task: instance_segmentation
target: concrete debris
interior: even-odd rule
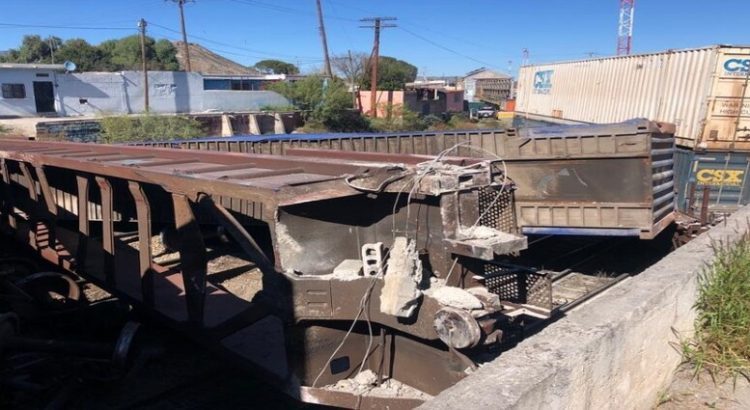
[[[333,275],[335,279],[345,281],[358,279],[361,275],[363,266],[361,260],[353,259],[346,259],[339,264],[333,271]]]
[[[422,400],[429,400],[432,396],[412,387],[392,379],[385,380],[380,386],[375,386],[377,379],[376,374],[368,369],[359,374],[353,378],[341,380],[335,384],[322,387],[327,390],[351,393],[366,396],[404,398],[410,398]]]
[[[483,308],[489,311],[497,311],[502,310],[502,306],[499,295],[490,292],[484,287],[473,287],[465,290],[479,299],[483,306]]]
[[[501,231],[496,229],[484,226],[476,226],[471,228],[461,227],[457,233],[457,241],[465,246],[471,247],[476,252],[482,253],[478,249],[487,249],[487,254],[483,255],[482,259],[489,260],[493,259],[493,254],[504,255],[511,254],[526,249],[528,246],[527,238],[523,236]]]
[[[373,371],[369,370],[365,370],[355,376],[354,379],[355,382],[361,385],[374,385],[377,381],[377,376]]]
[[[381,242],[370,244],[365,244],[362,246],[361,253],[364,276],[375,276],[383,273],[383,243]]]
[[[383,286],[380,297],[380,309],[382,313],[400,317],[411,317],[417,307],[422,294],[418,287],[422,280],[422,264],[416,249],[416,243],[404,237],[397,237],[391,248]]]
[[[473,226],[475,227],[466,228],[462,227],[460,231],[459,236],[463,239],[487,239],[495,237],[500,231],[497,230],[490,227],[482,226]]]
[[[482,309],[483,305],[479,298],[466,290],[451,286],[440,286],[442,287],[432,288],[424,293],[436,300],[439,303],[444,306],[467,310]]]

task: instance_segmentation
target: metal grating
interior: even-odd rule
[[[494,264],[485,264],[484,269],[485,285],[489,291],[499,296],[501,300],[513,303],[531,305],[546,309],[552,309],[551,279],[545,272],[537,272],[527,269],[516,267],[511,267]]]
[[[484,213],[480,219],[479,225],[493,228],[504,232],[513,233],[518,233],[515,212],[515,208],[513,202],[513,190],[507,188],[501,193],[498,188],[489,187],[478,190],[478,203],[480,214]]]

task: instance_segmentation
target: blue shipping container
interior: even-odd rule
[[[675,178],[678,197],[678,210],[687,211],[691,185],[695,185],[694,209],[700,209],[704,187],[709,187],[709,210],[715,212],[731,212],[750,202],[750,188],[747,176],[750,171],[750,153],[736,152],[697,152],[685,149],[678,149],[675,154]]]

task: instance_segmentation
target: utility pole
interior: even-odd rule
[[[356,77],[354,65],[354,61],[351,50],[348,50],[348,54],[349,68],[349,78],[352,89],[352,103],[354,108],[358,108],[357,101],[357,96],[358,92],[356,82]]]
[[[327,40],[323,17],[321,4],[321,0],[316,0],[317,12],[319,23],[319,30],[321,38],[324,55],[325,67],[325,74],[328,78],[332,78],[332,72],[328,49]]]
[[[398,20],[394,17],[374,17],[359,19],[363,22],[372,22],[374,25],[359,26],[362,28],[374,28],[374,44],[370,60],[371,70],[371,110],[373,118],[377,118],[377,100],[376,96],[377,92],[377,81],[379,57],[380,37],[381,29],[385,28],[398,27],[394,24],[386,23],[381,23],[384,21],[393,21]]]
[[[48,46],[50,50],[51,58],[51,63],[54,64],[55,62],[55,57],[54,53],[55,49],[58,45],[56,41],[52,36],[48,36],[47,41]]]
[[[144,106],[145,112],[149,112],[149,93],[148,76],[146,55],[145,40],[146,28],[147,24],[145,20],[141,18],[138,23],[138,27],[140,32],[141,55],[142,61],[142,66],[144,81]]]
[[[189,44],[188,44],[186,32],[183,5],[189,0],[171,0],[178,4],[179,11],[180,15],[180,20],[184,51],[185,57],[185,67],[187,72],[191,72],[191,63],[189,49]]]

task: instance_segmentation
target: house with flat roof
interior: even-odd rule
[[[59,106],[56,89],[57,75],[65,72],[65,67],[61,64],[19,64],[1,63],[0,68],[0,118],[7,117],[22,117],[52,115],[58,112]]]
[[[2,90],[0,97],[0,118],[48,116],[87,116],[109,114],[131,114],[145,112],[144,98],[147,91],[149,99],[149,111],[158,114],[221,112],[242,112],[257,111],[266,106],[289,106],[289,101],[278,93],[264,89],[268,82],[284,80],[276,77],[271,78],[261,75],[245,75],[207,76],[194,72],[170,71],[148,71],[148,90],[144,86],[143,73],[138,71],[66,73],[64,65],[36,64],[0,64],[0,86]]]

